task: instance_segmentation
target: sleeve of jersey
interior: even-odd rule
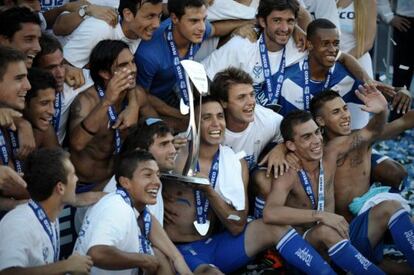
[[[280,127],[281,122],[283,119],[283,117],[277,113],[274,113],[274,118],[271,120],[275,123],[273,124],[274,130],[274,134],[275,132],[274,138],[272,141],[279,144],[279,143],[283,142],[283,138],[281,134]]]
[[[82,68],[89,63],[89,58],[92,51],[98,42],[104,39],[108,38],[108,27],[105,22],[95,22],[99,20],[92,20],[95,18],[89,18],[90,21],[86,21],[82,24],[71,34],[69,39],[65,45],[63,49],[64,58],[75,67]],[[84,24],[89,22],[91,24]]]
[[[147,46],[144,41],[139,47],[135,55],[135,60],[137,67],[138,72],[137,73],[137,83],[147,90],[150,90],[151,85],[158,68],[156,60],[153,60],[153,56],[148,50]]]
[[[86,252],[92,247],[98,245],[105,245],[118,247],[125,237],[126,233],[131,227],[129,215],[129,209],[121,204],[115,204],[110,207],[108,207],[100,212],[100,216],[96,221],[91,228],[90,236],[90,240],[87,245]]]
[[[205,32],[203,37],[203,41],[212,36],[212,26],[209,20],[206,20],[205,23],[205,28],[206,26]]]
[[[13,220],[15,221],[8,220],[11,222],[4,222],[0,224],[0,271],[7,268],[14,267],[25,267],[29,266],[29,262],[28,255],[32,249],[32,244],[31,239],[28,235],[32,230],[28,229],[27,225],[25,225],[25,221],[21,220]]]
[[[212,80],[217,73],[229,67],[229,66],[233,66],[239,68],[241,67],[238,56],[240,55],[243,56],[244,54],[243,49],[240,45],[243,39],[237,36],[234,37],[224,45],[212,53],[201,62],[204,66],[206,70],[208,77]],[[247,57],[245,55],[244,59]]]

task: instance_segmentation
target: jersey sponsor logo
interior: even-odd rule
[[[414,234],[413,230],[409,230],[409,231],[404,232],[404,235],[410,245],[412,250],[414,251]]]
[[[44,247],[42,250],[43,257],[43,261],[46,263],[48,263],[49,250],[48,247]]]
[[[305,248],[303,249],[299,248],[295,253],[295,255],[299,257],[299,259],[301,259],[309,268],[311,265],[311,264],[313,257],[309,252],[309,249]]]
[[[351,11],[343,11],[345,12],[340,12],[339,14],[339,18],[342,19],[348,19],[352,20],[355,19],[355,12]]]
[[[47,10],[54,7],[59,7],[63,5],[64,0],[41,0],[41,4],[42,10]]]
[[[355,258],[358,260],[365,270],[369,270],[368,269],[371,264],[371,262],[364,257],[361,253],[359,253],[355,255]]]
[[[256,78],[260,78],[262,75],[262,71],[263,69],[261,65],[258,64],[260,63],[256,63],[254,66],[252,71],[255,77]]]

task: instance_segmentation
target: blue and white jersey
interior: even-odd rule
[[[166,31],[172,21],[169,18],[162,22],[159,28],[155,32],[151,40],[147,41],[142,41],[135,54],[135,60],[137,67],[137,83],[145,89],[150,91],[150,93],[168,103],[174,102],[177,93],[179,95],[179,82],[176,75],[174,62],[166,36]],[[203,41],[212,35],[212,25],[206,20],[206,30],[203,37]],[[193,44],[194,53],[196,53],[200,47],[201,44]],[[189,59],[188,52],[187,56],[181,59]]]
[[[364,127],[368,122],[370,114],[360,109],[362,102],[357,98],[355,91],[362,82],[358,80],[341,64],[337,62],[331,70],[332,74],[329,82],[328,89],[338,91],[339,93],[347,104],[351,113],[351,125],[352,129],[358,129]],[[302,61],[287,68],[285,79],[283,84],[281,96],[278,102],[282,107],[279,113],[283,116],[292,111],[304,109],[304,94],[305,78],[303,68],[303,59]],[[311,97],[324,90],[325,81],[313,81],[311,78],[309,82],[310,93]]]
[[[41,9],[43,12],[55,8],[63,6],[65,4],[70,2],[70,0],[42,0],[40,1],[41,5]]]

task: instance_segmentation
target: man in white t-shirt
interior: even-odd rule
[[[158,165],[161,172],[166,173],[174,169],[177,150],[176,150],[173,136],[171,130],[165,122],[158,118],[147,118],[147,119],[130,130],[122,146],[121,153],[128,152],[139,149],[148,151],[153,155]],[[163,227],[164,211],[164,206],[163,199],[161,194],[162,190],[162,183],[157,194],[157,200],[156,204],[147,206],[149,210],[159,222]],[[116,181],[114,176],[103,190],[106,192],[112,192],[116,190]]]
[[[140,150],[134,150],[120,155],[116,164],[115,173],[117,184],[116,191],[107,195],[91,208],[87,212],[74,249],[83,255],[90,255],[94,262],[95,267],[92,268],[92,274],[136,274],[137,270],[159,274],[174,274],[173,267],[178,274],[187,274],[191,273],[182,256],[168,237],[160,224],[147,209],[147,204],[155,204],[157,200],[157,193],[160,187],[159,170],[157,163],[150,153]]]
[[[89,256],[72,255],[67,260],[59,261],[59,225],[57,217],[65,204],[71,204],[75,202],[75,191],[77,179],[74,167],[70,161],[69,154],[60,148],[54,149],[41,149],[32,153],[27,159],[25,170],[25,178],[31,198],[28,203],[20,205],[8,213],[0,222],[0,269],[3,274],[64,274],[68,273],[87,274],[92,266],[92,262]]]
[[[232,148],[236,153],[244,151],[246,155],[245,158],[251,173],[256,170],[261,154],[269,148],[283,141],[279,129],[283,117],[271,110],[257,104],[255,98],[255,92],[252,84],[253,82],[249,74],[242,70],[231,67],[216,74],[210,88],[212,95],[219,99],[225,111],[226,127],[223,144]],[[268,156],[273,156],[268,162],[268,172],[273,168],[275,175],[279,174],[279,168],[282,174],[284,170],[284,161],[285,149],[283,144],[273,148],[268,154]],[[268,193],[269,184],[263,184],[259,181],[255,180],[254,184],[256,199],[255,217],[260,218],[264,203],[264,199],[263,195]],[[269,157],[265,157],[260,164],[263,164]]]
[[[134,0],[121,0],[118,9],[120,16],[120,22],[114,27],[99,19],[93,18],[88,18],[81,23],[77,29],[68,36],[68,40],[64,47],[64,59],[76,67],[83,68],[88,64],[90,53],[97,43],[102,40],[109,39],[121,40],[127,43],[132,53],[134,54],[141,40],[147,40],[151,39],[153,33],[159,26],[162,9],[162,5],[161,0],[146,0],[142,1]]]
[[[260,26],[263,31],[258,41],[253,43],[246,39],[236,36],[219,49],[214,52],[202,62],[206,69],[209,78],[212,80],[216,73],[230,66],[245,70],[252,77],[257,101],[260,105],[265,106],[271,105],[278,90],[280,90],[278,83],[272,83],[271,76],[277,73],[281,76],[283,82],[283,72],[285,67],[295,63],[304,55],[300,53],[291,36],[295,27],[300,6],[296,0],[278,1],[264,0],[259,3],[257,16]]]

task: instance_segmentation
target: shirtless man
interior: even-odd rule
[[[264,222],[272,224],[288,224],[292,225],[305,234],[304,238],[322,252],[327,252],[334,263],[345,271],[355,274],[382,274],[381,270],[373,264],[354,248],[348,240],[349,236],[348,224],[343,217],[334,213],[335,202],[333,181],[335,174],[337,160],[349,151],[356,148],[365,142],[371,141],[380,134],[385,123],[387,112],[387,103],[384,97],[375,89],[362,89],[356,93],[365,105],[363,109],[375,114],[366,127],[347,136],[339,138],[323,147],[321,131],[308,112],[302,111],[293,112],[285,117],[281,125],[281,131],[288,149],[296,154],[302,164],[303,169],[297,172],[292,169],[272,182],[271,192],[268,196],[264,211]]]
[[[248,263],[253,256],[267,248],[278,243],[277,248],[283,257],[291,264],[307,274],[333,274],[332,270],[316,251],[299,236],[296,231],[288,226],[278,226],[265,224],[261,218],[247,224],[248,204],[247,200],[248,170],[246,162],[233,152],[229,147],[220,145],[223,140],[225,126],[224,111],[220,103],[210,97],[205,97],[201,109],[201,124],[199,166],[199,176],[209,178],[211,185],[196,185],[192,187],[173,182],[164,181],[165,222],[164,227],[170,238],[175,242],[181,242],[177,246],[193,273],[220,274],[233,272]],[[301,251],[307,251],[313,260],[311,264],[301,257]],[[176,167],[178,170],[182,169],[182,164],[179,160]],[[216,230],[224,227],[224,231]]]
[[[80,181],[86,184],[96,184],[88,186],[102,190],[105,183],[109,180],[113,173],[113,156],[120,151],[124,131],[114,127],[118,115],[125,105],[126,94],[130,90],[135,88],[135,82],[136,68],[133,56],[125,42],[114,40],[105,40],[98,43],[92,52],[90,59],[90,66],[91,76],[95,84],[77,97],[72,104],[69,124],[70,134],[69,138],[71,157],[77,171]],[[142,108],[143,113],[145,108]]]
[[[383,240],[385,232],[390,231],[397,248],[404,253],[412,269],[414,269],[414,249],[410,244],[410,236],[414,236],[414,228],[408,212],[402,208],[401,203],[395,200],[385,200],[366,211],[360,210],[350,211],[353,199],[360,197],[369,191],[370,187],[371,153],[372,140],[361,144],[361,146],[338,159],[336,172],[334,180],[335,184],[335,212],[345,217],[350,224],[350,239],[354,246],[363,254],[372,261],[376,263],[383,263]],[[314,97],[311,102],[313,116],[320,127],[324,129],[324,137],[326,143],[335,142],[335,138],[348,136],[352,134],[350,127],[351,116],[346,104],[335,91],[326,91]],[[401,118],[385,125],[383,132],[377,139],[382,139],[397,134],[413,125],[414,121],[410,122],[408,118],[414,114],[412,110]],[[384,263],[384,269],[388,266],[393,267]],[[394,273],[395,269],[388,271]]]

